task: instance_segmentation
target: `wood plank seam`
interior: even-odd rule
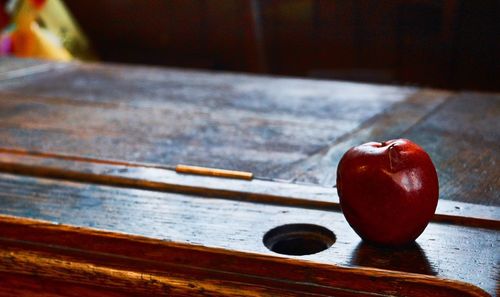
[[[339,145],[349,140],[352,136],[363,132],[367,129],[370,128],[379,121],[390,115],[395,107],[400,105],[402,103],[395,103],[394,105],[385,110],[381,113],[377,114],[363,122],[355,129],[338,137],[332,142],[326,146],[317,150],[317,151],[305,158],[294,162],[286,167],[300,167],[300,164],[306,164],[309,160],[313,160],[319,156],[325,154],[334,147]],[[435,93],[442,97],[443,102],[440,103],[429,112],[425,114],[400,133],[401,135],[412,127],[416,125],[426,117],[436,112],[443,107],[450,97],[452,97],[453,93],[439,90],[424,90],[415,93],[408,98],[407,101],[411,100],[420,96],[435,96],[434,94],[428,95],[430,93]],[[302,176],[296,176],[288,182],[297,182]],[[376,141],[376,139],[365,139],[364,142],[371,141]],[[279,168],[274,169],[278,170]]]
[[[339,211],[340,207],[338,201],[317,200],[305,197],[284,196],[278,192],[263,193],[246,191],[238,187],[227,187],[232,180],[223,181],[220,185],[212,187],[205,183],[202,179],[194,183],[182,183],[182,175],[178,176],[169,169],[142,167],[138,164],[117,163],[105,161],[93,163],[89,159],[71,158],[75,163],[62,163],[50,166],[23,161],[22,157],[31,157],[29,153],[16,151],[10,157],[7,153],[7,148],[0,152],[0,172],[39,177],[52,178],[85,183],[89,183],[126,188],[133,188],[195,195],[203,197],[210,197],[251,202],[322,210]],[[467,213],[468,209],[460,210],[460,206],[455,206],[456,210],[450,205],[445,212],[440,213],[440,205],[432,221],[437,222],[500,230],[500,220],[496,217],[487,217],[476,214],[472,216],[464,216],[463,212]],[[146,178],[134,175],[127,175],[128,167],[147,170],[164,170],[165,178]],[[29,162],[38,161],[36,162],[51,161],[43,154],[36,154],[34,159],[29,159]],[[271,189],[273,184],[278,185],[280,183],[261,181],[256,178],[255,182],[269,183]],[[54,160],[68,160],[67,155],[62,158]],[[71,166],[80,166],[80,170],[76,167],[72,170]],[[440,204],[447,203],[443,199]],[[20,157],[17,163],[16,156]],[[241,181],[246,183],[251,181]]]

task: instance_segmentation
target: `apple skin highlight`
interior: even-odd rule
[[[407,139],[396,139],[383,142],[370,142],[354,147],[347,151],[341,159],[337,169],[337,189],[343,214],[350,225],[359,236],[366,241],[381,245],[398,246],[412,243],[424,230],[433,216],[437,207],[439,192],[439,187],[437,173],[430,157],[421,147]]]

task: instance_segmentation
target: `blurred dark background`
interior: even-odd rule
[[[65,2],[91,40],[101,59],[107,61],[262,73],[383,83],[409,84],[454,89],[500,90],[500,58],[499,1],[481,0],[388,0],[384,1],[368,0],[108,0],[67,0]]]

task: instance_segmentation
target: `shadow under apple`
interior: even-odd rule
[[[362,241],[361,241],[355,249],[351,257],[350,265],[375,268],[430,275],[437,275],[437,273],[432,266],[421,247],[415,242],[410,245],[402,247],[386,247],[375,245]]]

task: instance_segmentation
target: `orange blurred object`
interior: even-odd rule
[[[0,54],[14,55],[21,57],[30,57],[62,61],[66,61],[76,58],[86,60],[95,60],[95,56],[87,39],[78,26],[61,0],[17,0],[4,5],[5,9],[10,15],[11,19],[9,24],[4,28],[0,41]]]
[[[63,47],[52,40],[50,35],[49,37],[40,27],[34,22],[27,27],[20,28],[14,32],[12,34],[13,51],[14,55],[21,57],[34,57],[46,59],[66,61],[71,60],[72,58],[71,54]]]

